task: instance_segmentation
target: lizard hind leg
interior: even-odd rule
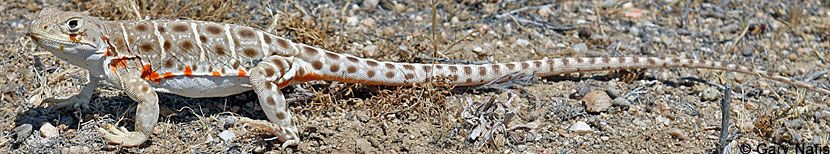
[[[129,131],[123,127],[117,128],[114,126],[107,126],[104,128],[98,128],[98,132],[102,134],[105,139],[114,144],[118,144],[123,147],[134,147],[142,144],[149,139],[155,125],[158,121],[159,113],[159,109],[157,93],[153,89],[147,82],[136,75],[133,75],[126,72],[119,72],[120,74],[117,78],[127,95],[138,103],[136,110],[135,123],[135,127],[136,131]]]
[[[249,79],[252,86],[258,98],[260,105],[271,123],[269,124],[246,119],[242,119],[241,122],[250,124],[266,131],[276,136],[279,141],[283,142],[283,147],[291,145],[295,145],[299,143],[298,130],[294,123],[292,123],[292,116],[290,111],[286,106],[286,102],[280,87],[287,85],[293,78],[297,69],[296,65],[292,65],[291,58],[287,58],[275,56],[264,59],[252,69]]]

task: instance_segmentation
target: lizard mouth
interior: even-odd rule
[[[90,44],[78,42],[68,41],[63,40],[49,37],[47,36],[35,33],[27,32],[26,36],[27,35],[37,44],[43,46],[55,47],[56,46],[68,46],[66,47],[75,46],[88,46],[92,48],[97,48],[97,46]]]

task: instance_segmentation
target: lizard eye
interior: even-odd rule
[[[67,21],[66,24],[69,30],[75,32],[79,30],[81,26],[82,20],[81,18],[74,18]]]

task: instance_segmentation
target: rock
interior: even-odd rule
[[[361,21],[361,25],[365,26],[370,29],[374,29],[377,28],[376,25],[376,21],[374,19],[370,18],[365,18],[365,19]]]
[[[39,129],[39,130],[41,137],[48,138],[56,137],[60,134],[58,134],[58,129],[49,123],[47,122],[48,123],[44,123]]]
[[[603,112],[608,110],[608,109],[611,105],[611,99],[604,91],[594,90],[585,95],[581,100],[585,106],[586,111],[589,112]]]
[[[573,46],[573,48],[574,52],[579,53],[585,53],[589,51],[589,50],[586,44],[584,43],[580,43]]]
[[[721,95],[720,90],[719,92],[716,88],[710,87],[708,87],[702,91],[700,95],[701,99],[705,101],[716,101]]]
[[[17,136],[17,138],[15,142],[20,142],[25,140],[32,132],[33,126],[30,124],[23,124],[23,125],[16,127],[13,129],[15,133]]]
[[[61,154],[86,154],[90,152],[92,150],[88,147],[84,146],[70,146],[72,147],[67,147],[62,149],[61,152]]]
[[[360,21],[358,17],[356,16],[351,16],[346,18],[346,24],[349,26],[356,26],[359,22]]]
[[[631,104],[629,100],[621,97],[620,97],[613,100],[612,103],[615,106],[617,106],[623,109],[628,109]]]
[[[548,17],[553,12],[549,6],[545,7],[541,7],[538,11],[539,15],[542,17]]]
[[[380,0],[364,0],[362,4],[361,5],[361,6],[369,9],[373,9],[377,8],[379,1]]]
[[[406,7],[402,4],[397,3],[395,4],[394,5],[395,10],[399,13],[401,13],[405,11],[406,11]]]
[[[626,18],[637,19],[641,17],[646,13],[649,11],[636,8],[631,8],[626,11],[625,11],[624,15]]]
[[[531,44],[530,43],[528,40],[522,39],[517,39],[514,43],[514,45],[517,45],[519,47],[525,47]]]
[[[363,122],[365,122],[369,121],[370,117],[363,111],[356,111],[355,114],[356,118],[360,121]]]
[[[755,50],[752,46],[748,45],[746,46],[744,46],[741,50],[743,56],[748,57],[753,55],[751,54],[753,54]]]
[[[378,51],[378,46],[376,45],[368,45],[363,48],[364,52],[365,52],[369,55],[376,55]]]
[[[356,145],[359,150],[363,153],[371,153],[376,151],[376,150],[367,139],[363,138],[360,138],[356,139]]]
[[[745,102],[744,107],[747,110],[756,110],[758,107],[755,103],[749,102]]]
[[[218,135],[220,138],[227,142],[236,137],[235,133],[231,132],[233,131],[227,130],[225,130],[221,132]]]
[[[622,96],[619,91],[620,90],[618,90],[614,88],[609,88],[605,89],[605,91],[610,97],[615,99],[618,98],[622,97]]]
[[[479,53],[484,53],[484,52],[483,48],[477,46],[471,50],[474,52]]]
[[[671,120],[668,118],[661,116],[663,115],[658,115],[658,117],[656,117],[656,121],[663,124],[664,125],[669,125]]]
[[[830,120],[830,110],[823,110],[821,111],[816,111],[814,114],[816,118],[817,119]]]
[[[602,3],[602,7],[605,8],[611,8],[615,5],[617,1],[615,0],[604,0]]]
[[[572,124],[568,130],[575,133],[580,134],[589,133],[593,132],[592,128],[586,123],[582,121],[575,122],[577,123]]]
[[[796,119],[794,120],[788,120],[784,122],[784,126],[791,129],[795,130],[799,130],[800,129],[804,126],[806,122],[800,119]]]
[[[689,137],[686,133],[681,130],[677,129],[674,129],[669,132],[672,137],[675,138],[682,140],[685,140],[689,138]]]

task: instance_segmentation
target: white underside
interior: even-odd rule
[[[162,79],[160,84],[148,81],[154,88],[158,92],[169,93],[193,98],[210,97],[223,97],[252,90],[248,77],[232,77],[194,76],[196,77],[188,76],[177,76],[170,78]]]

